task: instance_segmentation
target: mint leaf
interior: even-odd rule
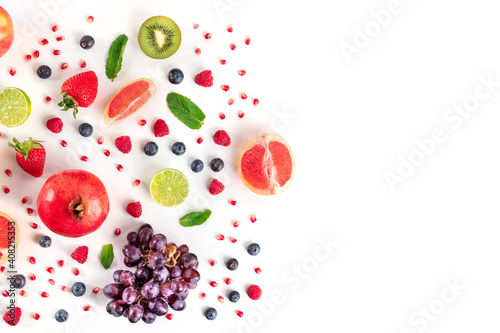
[[[167,104],[170,109],[175,116],[183,123],[188,127],[192,129],[200,129],[206,116],[199,107],[188,98],[182,95],[177,93],[172,92],[167,95]]]
[[[180,219],[180,224],[185,227],[190,227],[200,225],[204,223],[205,223],[212,213],[211,210],[208,209],[202,212],[193,212],[186,215]]]
[[[114,259],[113,246],[112,244],[108,244],[103,246],[103,249],[101,253],[101,262],[102,266],[106,269],[109,269]]]
[[[106,76],[113,81],[117,76],[118,72],[121,70],[122,64],[123,56],[128,39],[128,38],[124,33],[115,39],[111,45],[109,50],[107,59],[106,64]]]

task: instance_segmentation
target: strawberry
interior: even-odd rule
[[[75,249],[71,255],[71,257],[79,263],[82,264],[86,262],[88,257],[88,247],[86,246],[79,246],[79,247]]]
[[[195,78],[195,83],[203,87],[211,87],[213,84],[213,79],[211,70],[204,70],[196,75]]]
[[[122,136],[115,139],[115,145],[119,151],[125,154],[127,154],[131,151],[132,145],[131,141],[129,136]]]
[[[48,120],[47,119],[46,125],[49,130],[54,133],[59,133],[61,132],[63,127],[63,123],[61,119],[57,117],[56,118],[52,118]]]
[[[142,214],[142,206],[140,202],[138,201],[136,202],[130,203],[128,204],[126,209],[129,214],[133,217],[135,218],[139,218]]]
[[[217,144],[226,147],[230,145],[231,141],[231,140],[229,136],[226,131],[222,130],[217,130],[219,131],[216,131],[213,137],[213,141]]]
[[[225,187],[221,182],[216,179],[213,179],[209,186],[209,193],[213,195],[216,195],[222,193],[225,188]]]
[[[166,123],[163,119],[159,119],[155,122],[154,127],[154,133],[155,137],[161,137],[165,136],[169,134],[169,129]]]
[[[63,97],[63,101],[58,104],[65,111],[73,109],[73,115],[76,119],[76,115],[78,112],[78,107],[86,108],[92,104],[96,98],[98,86],[98,79],[94,71],[86,71],[88,72],[83,72],[69,78],[63,83],[61,90]]]
[[[33,140],[30,136],[29,140],[25,141],[21,143],[13,136],[13,143],[9,142],[9,146],[16,150],[16,158],[17,162],[22,169],[26,172],[34,177],[38,177],[42,176],[46,157],[46,153],[45,148],[41,145],[39,140]]]
[[[5,322],[11,326],[15,326],[19,323],[21,316],[22,312],[20,308],[18,307],[13,308],[15,309],[10,309],[4,314],[3,319]]]
[[[262,292],[261,288],[259,286],[255,285],[250,285],[247,289],[247,294],[251,300],[257,300],[261,298]]]

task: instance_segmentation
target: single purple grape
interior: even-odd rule
[[[155,314],[159,316],[162,316],[168,313],[168,301],[162,298],[157,298],[152,300],[148,303],[147,308],[150,311]]]
[[[135,282],[135,275],[131,271],[125,270],[121,273],[120,277],[120,281],[122,285],[126,288],[127,287],[134,286]]]
[[[121,298],[121,295],[124,289],[124,286],[120,284],[116,283],[112,283],[107,285],[103,288],[103,293],[107,298],[116,300]]]
[[[170,269],[170,278],[173,279],[178,277],[181,276],[182,272],[182,268],[179,266],[177,265],[171,268]]]
[[[171,288],[172,290],[175,294],[184,292],[187,288],[187,285],[185,281],[180,277],[178,278],[176,278],[171,281]]]
[[[160,290],[160,286],[157,282],[153,281],[149,281],[144,284],[141,289],[141,295],[145,298],[150,300],[156,298],[158,295]]]
[[[141,251],[139,247],[135,245],[129,244],[128,244],[123,247],[122,251],[125,257],[127,257],[131,259],[132,260],[136,260],[140,259]]]
[[[124,270],[116,270],[113,274],[113,278],[114,282],[119,283],[120,283],[120,276],[123,271]]]
[[[157,316],[157,315],[145,309],[144,310],[142,317],[142,320],[147,324],[151,324],[156,320]]]
[[[169,296],[168,301],[169,306],[174,310],[177,311],[181,311],[185,309],[186,305],[185,301],[180,299],[174,294],[174,295]]]
[[[168,297],[174,294],[174,293],[171,288],[171,281],[168,281],[162,284],[161,283],[160,290],[160,295],[164,297]]]
[[[125,288],[122,294],[122,300],[127,304],[131,304],[137,301],[139,294],[138,289],[137,291],[134,287],[130,286],[130,287]]]
[[[189,251],[189,247],[185,244],[180,245],[177,249],[181,254],[181,255],[185,253],[188,253]]]
[[[182,273],[182,277],[184,281],[188,284],[197,284],[200,279],[200,275],[198,271],[193,268],[186,268]]]
[[[159,267],[164,266],[167,262],[167,255],[164,253],[160,251],[156,251],[152,253],[150,259],[151,264],[155,267]]]
[[[193,267],[198,264],[198,259],[196,255],[192,253],[185,253],[180,256],[180,263],[184,269],[186,269],[192,267]]]
[[[138,233],[134,231],[127,233],[127,239],[128,243],[134,245],[138,245],[139,243],[138,237]]]
[[[170,274],[168,268],[164,266],[160,267],[158,267],[154,270],[153,271],[152,276],[155,281],[161,284],[165,282],[166,282],[169,277]]]
[[[135,323],[139,321],[142,317],[144,312],[144,308],[140,305],[138,304],[134,304],[129,307],[128,314],[128,318],[131,323]]]
[[[165,247],[167,243],[167,238],[162,234],[155,234],[151,239],[149,242],[149,248],[154,251],[162,251]]]

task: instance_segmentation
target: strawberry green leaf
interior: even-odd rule
[[[192,129],[199,129],[203,126],[203,121],[206,117],[202,110],[193,102],[188,98],[182,95],[177,93],[172,92],[167,95],[167,104],[169,108],[176,117],[183,123],[188,127]]]
[[[103,246],[103,249],[101,253],[101,262],[102,266],[106,269],[109,269],[114,259],[113,246],[112,244],[108,244]]]
[[[123,56],[128,39],[128,38],[124,33],[115,39],[111,45],[109,50],[107,59],[106,64],[106,76],[113,81],[117,76],[118,72],[121,70],[122,64]]]
[[[212,213],[211,210],[207,209],[207,210],[200,212],[192,212],[186,215],[180,219],[180,224],[185,227],[189,227],[196,226],[200,225],[206,222]]]

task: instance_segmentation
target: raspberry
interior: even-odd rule
[[[81,246],[77,248],[76,248],[71,255],[71,257],[79,263],[82,264],[86,262],[88,257],[88,247],[86,246]]]
[[[195,76],[195,83],[203,87],[211,87],[213,84],[213,79],[211,70],[206,70],[199,73]]]
[[[213,136],[213,139],[216,144],[227,147],[228,146],[231,144],[231,140],[229,136],[226,131],[222,130],[217,130]]]
[[[57,117],[56,118],[52,118],[48,120],[47,119],[46,125],[49,130],[54,133],[59,133],[61,132],[63,127],[63,123],[61,119]]]
[[[131,151],[132,145],[131,141],[129,136],[122,136],[115,139],[115,145],[117,149],[121,152],[125,154],[127,154]]]
[[[250,285],[247,290],[247,294],[251,300],[257,300],[261,298],[262,292],[261,288],[259,286],[255,285]]]
[[[140,202],[138,200],[137,202],[128,204],[126,209],[129,214],[133,217],[135,218],[139,218],[142,214],[142,206]]]
[[[22,312],[20,308],[18,307],[16,307],[12,310],[10,310],[5,313],[3,317],[3,320],[8,324],[11,326],[15,326],[19,323],[21,316]]]
[[[154,133],[155,137],[161,137],[165,136],[169,134],[169,129],[166,123],[163,119],[159,119],[155,122],[154,127]]]
[[[225,187],[221,182],[216,179],[213,179],[209,187],[209,193],[213,195],[215,195],[219,194],[223,191]]]

